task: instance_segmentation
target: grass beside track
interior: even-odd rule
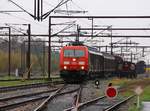
[[[143,94],[141,96],[141,100],[144,101],[149,101],[150,103],[150,85],[148,86],[147,86],[144,90]]]
[[[2,76],[1,78],[0,76],[0,80],[10,80],[21,79],[21,77],[11,76]]]
[[[142,105],[142,101],[149,101],[150,103],[150,86],[146,86],[148,87],[145,87],[143,92],[140,97],[140,106],[139,110],[136,106],[135,104],[135,106],[131,106],[129,109],[129,111],[141,111],[143,107]],[[136,100],[136,99],[135,98],[135,100]]]
[[[133,79],[114,79],[110,81],[113,85],[117,85],[123,87],[125,87],[125,90],[122,92],[120,93],[124,96],[129,96],[133,94],[135,94],[134,91],[135,87],[137,87],[144,83],[149,81],[149,84],[150,84],[150,80],[150,79],[143,79],[139,80],[135,79],[131,80]],[[142,101],[150,101],[150,85],[149,85],[148,84],[145,88],[141,87],[143,88],[143,92],[140,97],[140,103],[142,103]],[[141,111],[142,107],[142,104],[140,104],[140,108],[138,109],[136,108],[136,104],[134,105],[132,105],[129,109],[128,111]],[[134,103],[136,103],[136,99],[135,97]]]
[[[13,77],[5,77],[2,79],[1,78],[2,82],[1,80],[0,83],[0,87],[14,86],[21,85],[25,85],[39,83],[45,83],[50,81],[46,78],[44,78],[42,79],[43,78],[37,79],[33,79],[29,80],[20,78],[21,79],[14,80],[17,78]],[[62,79],[58,77],[51,77],[51,79],[53,82],[58,81],[62,81]],[[2,80],[6,80],[7,81],[4,81]],[[14,81],[11,81],[12,80]]]
[[[38,83],[44,83],[49,81],[46,80],[19,80],[15,81],[0,81],[0,87],[14,86],[20,85],[24,85]]]
[[[19,80],[20,79],[21,81],[22,77],[10,76],[0,76],[0,80]],[[58,75],[50,75],[52,76],[50,77],[55,79],[56,78],[60,78],[60,76]],[[49,77],[45,76],[41,76],[40,78],[41,78],[45,79]],[[37,78],[35,78],[35,79],[39,79]],[[34,79],[34,78],[33,78],[33,79]]]

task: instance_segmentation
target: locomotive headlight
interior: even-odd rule
[[[79,64],[80,65],[85,65],[85,62],[84,61],[80,61]]]
[[[84,66],[81,66],[81,69],[84,70]]]
[[[67,66],[64,66],[65,71],[67,68]]]
[[[67,65],[71,62],[68,61],[64,61],[64,64]]]
[[[76,58],[71,59],[74,61],[76,61]]]

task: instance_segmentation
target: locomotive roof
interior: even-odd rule
[[[89,52],[94,53],[92,54],[100,55],[107,59],[113,59],[114,61],[115,57],[114,56],[108,53],[103,52],[99,52],[99,50],[95,47],[93,47],[87,46],[89,50]]]
[[[89,50],[90,53],[97,55],[103,56],[103,54],[101,52]]]
[[[114,56],[107,53],[104,53],[102,52],[89,50],[89,52],[93,54],[102,56],[107,59],[111,59],[114,60],[116,58]]]
[[[71,46],[76,46],[87,47],[89,52],[93,54],[102,56],[107,59],[111,59],[114,60],[116,58],[114,56],[108,53],[103,52],[99,52],[97,48],[95,47],[88,46],[83,44],[84,43],[78,43],[74,42],[68,45]]]

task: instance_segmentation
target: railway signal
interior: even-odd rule
[[[141,87],[142,86],[140,86],[136,88],[134,92],[136,93],[137,97],[137,108],[141,107],[140,106],[140,97],[138,97],[142,94],[143,90]]]
[[[96,80],[95,82],[96,88],[97,86],[97,89],[100,84],[99,80]]]
[[[112,86],[112,83],[110,83],[106,89],[105,91],[105,95],[110,99],[113,99],[117,96],[118,92],[116,88]]]

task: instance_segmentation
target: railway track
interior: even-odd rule
[[[55,89],[44,91],[34,93],[26,94],[15,96],[5,98],[1,98],[0,101],[0,111],[4,111],[7,110],[12,109],[19,106],[27,103],[32,102],[39,100],[44,99],[48,97],[49,97],[50,94],[59,89],[55,88]]]
[[[96,96],[93,91],[89,91],[91,87],[92,90],[92,86],[95,90],[96,89],[91,83],[91,82],[87,84],[81,84],[80,87],[76,88],[77,89],[73,88],[70,93],[70,91],[65,91],[68,93],[62,93],[62,89],[61,91],[56,93],[52,95],[44,101],[41,105],[37,107],[34,111],[77,111],[80,105],[84,103],[81,103],[88,100],[92,100],[89,98],[96,98],[93,96]],[[89,95],[89,96],[92,95],[91,97],[87,97],[83,94],[88,94],[84,92],[90,92]],[[105,98],[105,96],[103,97],[97,98],[100,99]],[[105,84],[105,82],[101,83],[104,84]],[[97,99],[94,101],[98,101]],[[65,90],[64,88],[63,90]]]
[[[106,96],[102,96],[86,102],[82,103],[81,103],[77,106],[73,108],[69,108],[66,110],[64,111],[116,111],[116,109],[120,107],[120,106],[124,104],[135,96],[136,95],[132,95],[132,96],[122,99],[117,98],[113,100],[106,99],[108,98]]]
[[[59,89],[55,87],[55,89],[53,86],[53,89],[44,91],[39,90],[38,92],[28,92],[28,94],[17,95],[9,97],[1,98],[0,99],[0,111],[16,111],[20,110],[25,111],[49,111],[90,111],[112,111],[117,108],[121,106],[125,102],[129,100],[126,98],[117,98],[111,101],[110,101],[104,96],[99,97],[97,96],[85,97],[87,96],[87,91],[89,94],[90,88],[92,89],[92,86],[95,90],[95,87],[90,83],[91,84],[88,83],[80,85],[69,84],[65,85]],[[93,95],[93,90],[92,92],[88,95]],[[24,109],[28,107],[30,107],[28,110]],[[35,105],[33,106],[33,108],[31,104]]]
[[[110,99],[105,96],[105,95],[92,99],[85,101],[84,102],[80,101],[83,95],[81,95],[81,91],[79,91],[80,93],[78,94],[78,98],[75,105],[72,107],[68,108],[62,111],[116,111],[116,109],[117,109],[124,104],[132,99],[135,95],[130,96],[128,97],[124,97],[120,95],[114,99]],[[119,92],[121,91],[119,87]],[[83,88],[82,90],[84,90]]]
[[[78,106],[81,101],[81,98],[82,94],[81,96],[82,92],[83,86],[81,85],[74,99],[74,105],[72,105],[72,107],[64,109],[63,111],[70,111],[76,108],[77,106],[78,108]]]
[[[52,84],[64,84],[64,81],[56,81],[54,82],[40,83],[33,84],[23,85],[14,86],[4,87],[0,87],[0,93],[3,92],[10,91],[19,90],[32,88],[36,88],[48,86]]]
[[[49,110],[55,111],[59,111],[59,110],[61,111],[69,107],[72,107],[78,105],[78,103],[80,100],[80,96],[82,88],[81,85],[71,86],[73,85],[69,86],[68,85],[66,86],[62,89],[49,96],[41,105],[37,107],[34,111],[51,111]],[[59,103],[59,107],[58,105]]]
[[[103,111],[114,111],[122,105],[123,105],[135,96],[136,95],[131,95],[133,96],[130,96],[115,104],[109,107],[105,110]]]

